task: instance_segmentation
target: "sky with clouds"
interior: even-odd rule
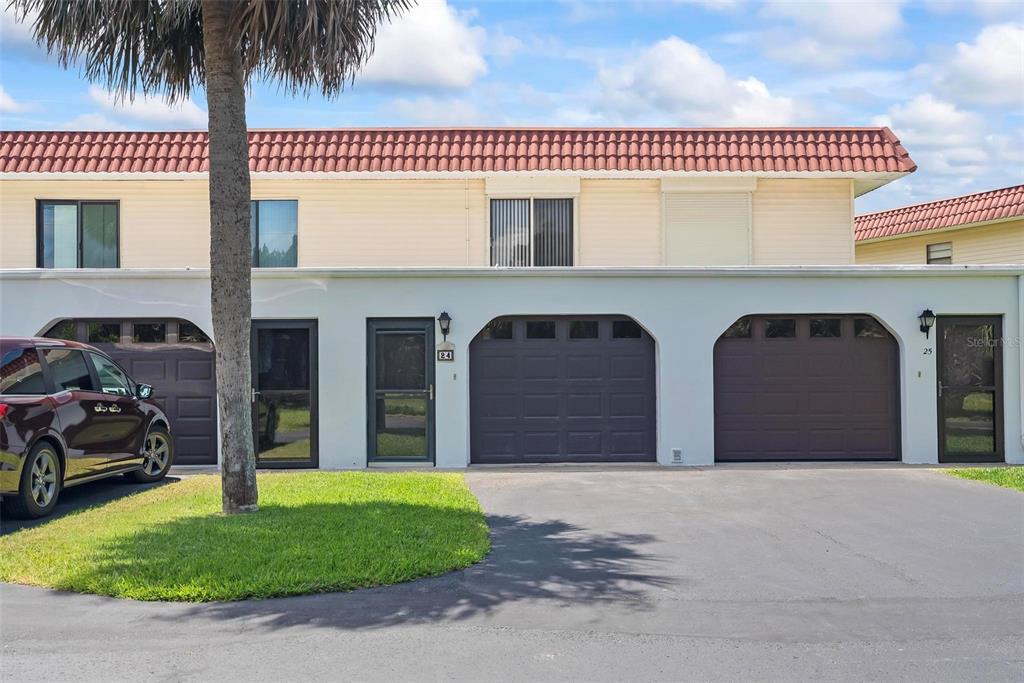
[[[422,0],[408,14],[379,30],[376,51],[353,87],[336,100],[285,96],[273,84],[253,83],[248,98],[249,127],[435,126],[439,125],[693,126],[888,125],[896,132],[920,167],[916,173],[858,199],[859,213],[1024,182],[1024,2],[745,2],[741,0],[591,2],[584,0],[529,2]],[[5,12],[0,18],[0,127],[7,129],[194,129],[206,127],[203,96],[172,106],[156,98],[119,103],[101,85],[83,81],[78,70],[65,71],[33,44],[29,29]]]

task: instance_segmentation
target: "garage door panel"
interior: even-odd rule
[[[764,324],[753,315],[750,336],[720,339],[715,348],[715,460],[864,459],[899,459],[898,349],[895,339],[866,339],[853,336],[854,318],[866,316],[844,316],[840,337],[810,337],[807,316],[786,316],[797,320],[795,338],[767,339],[763,336]]]
[[[525,331],[526,318],[511,318],[515,330],[511,339],[492,339],[479,335],[470,345],[471,421],[471,463],[631,461],[655,460],[654,344],[645,333],[640,338],[612,339],[612,318],[604,315],[556,318],[554,339],[526,339]],[[573,320],[599,320],[598,339],[570,339],[569,323]],[[509,417],[500,424],[490,419],[494,394],[517,396],[517,402],[503,404]],[[504,367],[515,372],[496,382],[491,365],[498,358],[515,359],[504,363]],[[499,441],[514,452],[495,452],[495,432],[516,435]]]
[[[480,368],[483,378],[489,381],[508,380],[514,381],[518,375],[518,363],[515,357],[503,355],[493,355],[485,366]]]

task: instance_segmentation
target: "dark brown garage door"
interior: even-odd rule
[[[744,317],[729,328],[716,343],[714,358],[715,386],[715,453],[717,461],[816,460],[891,460],[900,458],[897,342],[880,323],[868,316],[801,316],[774,315]]]
[[[46,336],[84,341],[108,354],[124,368],[135,381],[154,386],[154,397],[164,409],[170,421],[175,445],[175,463],[181,465],[216,464],[217,428],[217,407],[214,351],[209,339],[194,324],[176,320],[65,320],[50,329]]]
[[[656,451],[655,359],[653,339],[634,321],[623,317],[578,316],[551,318],[504,318],[493,321],[475,337],[470,347],[471,423],[471,463],[619,462],[655,461]]]

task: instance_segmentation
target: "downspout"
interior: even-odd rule
[[[1017,275],[1018,287],[1018,335],[1016,342],[1019,357],[1018,371],[1020,387],[1019,388],[1019,404],[1021,432],[1020,437],[1022,447],[1024,447],[1024,273]]]

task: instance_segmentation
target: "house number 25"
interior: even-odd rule
[[[933,351],[933,347],[925,347],[923,350],[923,355],[932,355]]]

